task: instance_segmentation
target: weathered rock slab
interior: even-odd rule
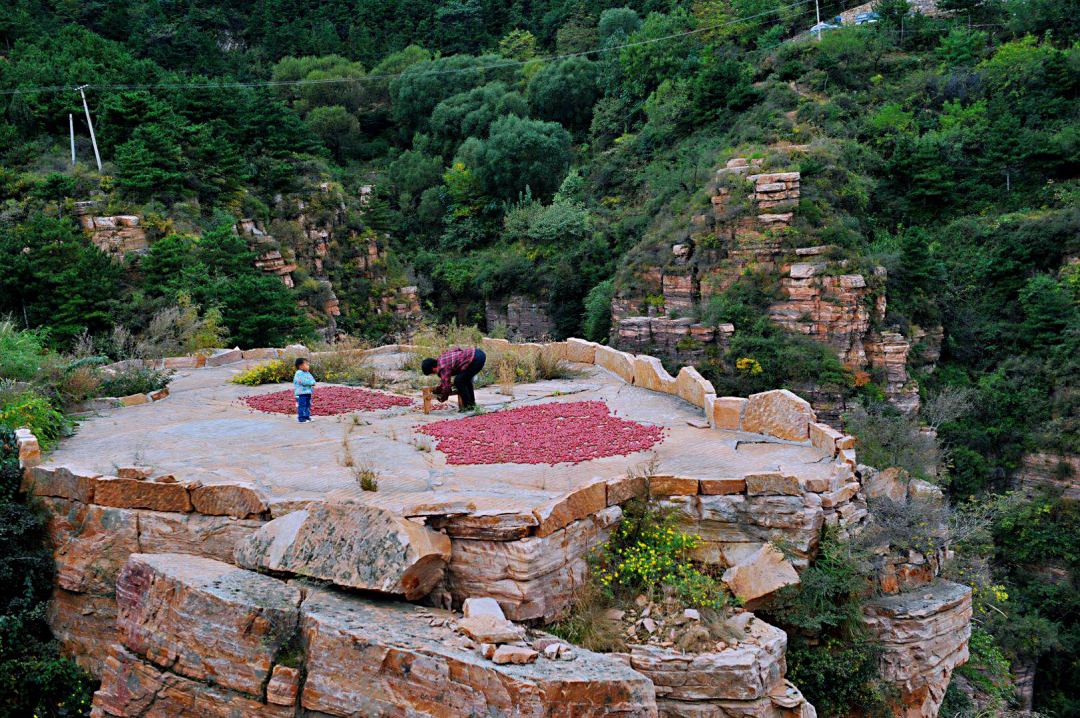
[[[214,560],[181,554],[132,554],[117,580],[118,636],[124,647],[151,663],[194,680],[253,695],[261,695],[278,648],[290,642],[296,632],[301,591],[281,581]]]
[[[266,704],[226,689],[207,685],[164,670],[145,661],[122,646],[114,643],[105,662],[101,688],[94,694],[92,718],[239,718],[287,718],[295,715],[295,708]]]
[[[271,521],[237,546],[234,557],[238,565],[255,570],[305,576],[330,581],[337,585],[403,596],[410,601],[423,597],[440,581],[451,552],[449,538],[385,509],[357,504],[322,502]]]
[[[430,619],[407,604],[375,601],[318,590],[311,593],[302,606],[302,626],[307,655],[307,675],[300,700],[303,708],[334,716],[544,716],[582,718],[594,716],[657,716],[652,683],[616,659],[578,649],[576,659],[570,662],[543,660],[523,665],[498,665],[483,658],[480,652],[461,647],[451,641],[452,631],[447,627],[430,625]]]
[[[798,584],[800,579],[793,566],[773,544],[769,543],[764,545],[758,550],[724,572],[722,580],[738,598],[742,599],[749,609],[761,605],[777,591],[786,586]]]
[[[751,395],[743,413],[742,424],[742,431],[762,434],[792,441],[806,441],[809,437],[809,423],[815,420],[813,411],[809,403],[792,392],[783,389],[779,389]]]

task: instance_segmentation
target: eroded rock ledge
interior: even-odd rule
[[[573,662],[542,659],[528,665],[498,664],[483,659],[440,621],[431,620],[432,611],[407,604],[346,595],[331,589],[309,589],[213,560],[178,554],[131,555],[116,584],[120,608],[118,642],[111,645],[93,707],[96,718],[139,716],[296,716],[311,711],[330,716],[436,716],[481,715],[520,716],[657,716],[653,682],[615,658],[576,649]]]

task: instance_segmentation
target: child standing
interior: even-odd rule
[[[299,423],[306,423],[312,421],[311,413],[312,391],[316,381],[310,372],[308,360],[302,357],[296,359],[295,364],[296,370],[293,381],[294,385],[294,392],[296,399]]]

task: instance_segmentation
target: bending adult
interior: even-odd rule
[[[483,368],[486,362],[486,354],[479,348],[453,348],[443,353],[437,358],[427,358],[423,360],[421,368],[424,375],[437,374],[440,378],[440,385],[432,391],[440,402],[445,402],[453,389],[456,389],[461,401],[461,410],[466,411],[476,407],[473,379]]]

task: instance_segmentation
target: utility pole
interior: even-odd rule
[[[71,163],[74,168],[76,161],[75,144],[73,118],[73,113],[69,113],[69,131],[70,135],[71,157]]]
[[[819,0],[815,0],[816,23],[817,27],[817,39],[820,43],[821,39],[821,26]]]
[[[84,89],[89,85],[83,85],[76,88],[75,89],[80,92],[84,109],[94,150],[98,171],[101,172],[102,166],[95,135],[87,103],[85,98]]]

